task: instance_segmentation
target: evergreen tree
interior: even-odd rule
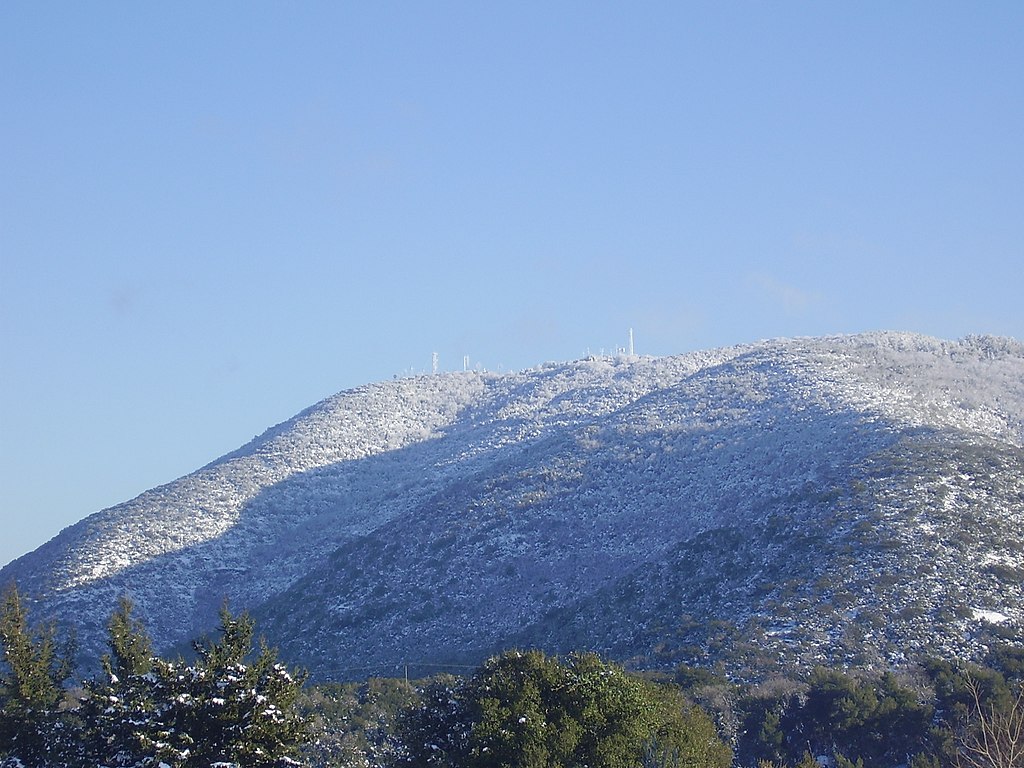
[[[123,597],[108,623],[108,644],[110,652],[102,658],[103,675],[85,683],[86,695],[80,709],[84,720],[83,744],[88,763],[112,768],[146,765],[152,750],[149,745],[153,743],[153,731],[158,730],[156,719],[155,678],[150,674],[154,663],[150,640],[141,623],[132,616],[133,606],[129,598]]]
[[[15,758],[25,764],[42,768],[77,765],[78,722],[73,713],[60,708],[65,696],[64,683],[70,675],[72,650],[70,643],[62,655],[58,650],[53,627],[32,629],[29,625],[26,607],[17,589],[13,584],[5,594],[0,612],[0,641],[3,665],[0,669],[0,756]]]
[[[304,678],[295,676],[277,661],[275,652],[263,645],[253,661],[254,622],[246,615],[235,617],[223,608],[219,639],[196,643],[197,662],[167,661],[152,654],[151,643],[140,622],[133,618],[131,602],[123,598],[108,624],[109,653],[103,659],[103,676],[86,684],[87,695],[81,709],[86,726],[84,742],[88,764],[114,768],[207,768],[214,764],[263,768],[298,765],[292,758],[301,744],[305,722],[295,706]]]
[[[144,675],[150,671],[153,657],[151,641],[141,621],[133,617],[134,605],[128,597],[122,597],[108,623],[108,642],[110,653],[101,660],[105,671],[110,678],[125,678],[135,675]]]
[[[869,765],[925,764],[925,755],[933,750],[931,726],[935,708],[920,701],[913,691],[901,685],[894,674],[853,676],[837,670],[818,668],[811,673],[808,684],[797,687],[775,685],[776,695],[750,695],[740,703],[745,715],[737,748],[743,760],[783,764],[795,763],[808,748],[816,755],[826,755],[839,766],[856,765],[859,760]]]
[[[246,614],[236,617],[223,607],[219,639],[194,644],[199,659],[193,665],[156,659],[149,677],[153,678],[159,728],[149,736],[150,747],[155,749],[156,756],[172,768],[189,768],[219,763],[235,764],[249,768],[270,768],[296,764],[295,759],[307,725],[295,706],[305,675],[295,675],[277,660],[275,652],[263,644],[253,661],[254,624]]]

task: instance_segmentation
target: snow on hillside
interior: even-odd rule
[[[327,399],[191,475],[87,518],[4,570],[64,622],[79,624],[84,646],[98,643],[100,622],[120,593],[131,593],[157,636],[174,643],[210,626],[225,596],[237,607],[261,607],[282,645],[314,662],[344,646],[374,664],[410,651],[491,646],[547,615],[589,615],[631,578],[640,592],[630,604],[651,611],[677,610],[643,596],[671,581],[681,593],[692,587],[677,554],[713,531],[760,530],[783,517],[796,538],[847,503],[850,518],[827,533],[828,547],[846,552],[860,535],[870,561],[875,541],[855,528],[867,519],[904,548],[903,561],[919,560],[929,526],[948,539],[950,520],[989,493],[982,529],[999,519],[1004,539],[1024,542],[1019,497],[1002,475],[981,481],[974,465],[1006,454],[1006,467],[1019,458],[1024,434],[1024,346],[1013,340],[979,337],[952,343],[909,334],[876,333],[850,337],[780,340],[665,358],[636,357],[594,358],[504,375],[469,373],[424,376],[369,385]],[[1011,622],[1024,619],[1007,601],[1003,582],[986,577],[966,620],[998,614]],[[1002,563],[1003,573],[1024,572],[1019,553],[979,535],[971,555]],[[950,599],[942,571],[918,579],[935,596],[917,612],[937,611]],[[868,607],[860,594],[871,585],[854,572],[844,587],[852,614]],[[636,652],[619,629],[603,628],[606,646]],[[944,561],[949,546],[934,555],[959,580],[968,564]],[[929,450],[943,469],[941,480],[918,464]],[[758,605],[730,608],[757,616],[767,611],[769,588]],[[906,509],[924,504],[931,511],[901,525]],[[764,568],[764,553],[751,551],[751,568]],[[637,616],[635,627],[651,626],[652,616]],[[661,574],[659,583],[642,583],[644,574]],[[894,554],[880,566],[898,569]]]
[[[50,586],[57,590],[71,589],[113,575],[133,565],[216,539],[241,522],[244,507],[261,493],[297,475],[399,449],[434,437],[482,387],[480,376],[471,374],[447,381],[436,379],[403,380],[394,384],[368,386],[329,398],[289,421],[272,428],[243,448],[195,473],[91,517],[66,532],[73,540],[58,580]],[[260,521],[276,528],[274,519]]]

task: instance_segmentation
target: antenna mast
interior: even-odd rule
[[[631,327],[629,330],[629,338],[628,353],[630,356],[634,356],[634,343],[633,330]]]

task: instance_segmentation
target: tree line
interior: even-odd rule
[[[708,670],[680,667],[672,672],[629,673],[589,652],[552,657],[540,651],[509,651],[488,659],[469,677],[439,675],[416,682],[378,679],[343,685],[307,685],[307,675],[278,661],[276,651],[257,638],[252,618],[222,609],[217,634],[193,642],[194,659],[158,657],[129,600],[122,598],[109,618],[107,647],[95,676],[72,685],[74,646],[59,640],[52,626],[33,626],[18,590],[9,589],[0,608],[0,768],[358,768],[729,768],[808,768],[822,764],[840,768],[906,766],[910,768],[1021,768],[1024,764],[1024,654],[1018,642],[994,645],[984,666],[929,660],[910,673],[816,669],[805,675],[737,685]]]
[[[53,626],[32,626],[21,594],[12,587],[0,606],[0,767],[7,768],[276,768],[335,765],[315,731],[315,697],[303,689],[307,676],[279,662],[275,651],[261,641],[257,648],[252,618],[221,609],[218,635],[194,642],[195,660],[165,659],[153,653],[151,641],[127,599],[121,600],[108,621],[107,652],[100,661],[101,673],[71,687],[73,646],[58,643]],[[581,766],[616,768],[638,765],[687,765],[727,768],[732,756],[705,712],[684,700],[676,688],[641,680],[591,654],[574,654],[560,660],[537,651],[512,652],[488,660],[467,680],[438,676],[411,693],[388,735],[388,768],[426,767]]]
[[[1024,768],[1024,648],[1008,643],[993,646],[984,664],[966,664],[932,659],[899,671],[863,669],[842,670],[822,668],[738,684],[708,669],[681,666],[670,672],[633,673],[624,677],[653,686],[669,704],[669,711],[690,718],[682,745],[659,750],[657,737],[648,741],[649,748],[625,766],[737,766],[741,768],[897,768]],[[315,686],[306,702],[311,719],[313,765],[337,768],[357,766],[584,765],[552,758],[556,750],[538,747],[545,731],[536,725],[559,718],[557,701],[532,691],[537,685],[543,690],[549,664],[573,667],[574,656],[545,660],[544,654],[511,652],[487,661],[470,679],[441,674],[411,686],[404,679],[371,679],[364,682]],[[518,744],[535,743],[531,749],[508,749],[504,762],[476,762],[484,744],[474,752],[473,741],[486,731],[495,714]],[[528,694],[515,693],[526,683],[507,681],[513,670],[523,673],[530,668]],[[527,762],[528,754],[546,754],[549,761]],[[538,721],[530,712],[557,713]],[[615,765],[591,759],[585,765]],[[644,732],[656,737],[657,727]],[[592,657],[583,666],[600,661]]]
[[[0,637],[4,661],[0,683],[0,765],[30,768],[177,768],[241,766],[263,768],[295,766],[306,723],[295,706],[305,678],[279,662],[274,651],[263,644],[254,648],[254,622],[246,615],[235,616],[225,607],[221,610],[218,636],[194,642],[195,661],[167,660],[153,654],[151,641],[126,598],[121,600],[108,622],[108,653],[101,658],[102,673],[73,688],[68,685],[72,672],[73,644],[58,645],[53,626],[31,627],[24,601],[14,587],[6,593],[0,613]]]

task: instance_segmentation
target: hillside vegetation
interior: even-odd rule
[[[289,670],[264,643],[255,651],[253,620],[222,609],[217,636],[194,641],[192,660],[155,656],[145,627],[133,617],[131,602],[123,599],[107,623],[107,649],[100,672],[77,687],[68,685],[71,667],[52,628],[33,626],[18,591],[10,590],[0,608],[0,767],[5,768],[299,768],[573,768],[677,768],[860,766],[927,768],[1019,768],[1024,757],[1024,649],[999,644],[988,653],[988,666],[954,665],[938,658],[900,671],[838,671],[819,667],[804,675],[773,678],[756,685],[732,683],[708,670],[681,666],[671,673],[635,675],[588,652],[556,658],[539,651],[507,651],[486,660],[468,676],[437,675],[422,681],[371,679],[361,684],[321,685],[303,692],[304,674]]]
[[[369,385],[328,398],[193,474],[86,518],[0,572],[0,583],[16,580],[43,616],[78,630],[82,665],[102,653],[106,608],[127,593],[151,631],[157,650],[168,650],[216,627],[222,600],[253,613],[272,642],[319,681],[393,675],[408,664],[477,664],[508,647],[537,647],[558,655],[582,650],[652,670],[719,663],[734,679],[755,680],[799,666],[897,667],[919,658],[980,659],[993,633],[1017,637],[1024,622],[1024,346],[1014,340],[980,337],[948,342],[899,332],[777,341],[670,357],[594,358],[509,374],[463,373],[416,377]]]

